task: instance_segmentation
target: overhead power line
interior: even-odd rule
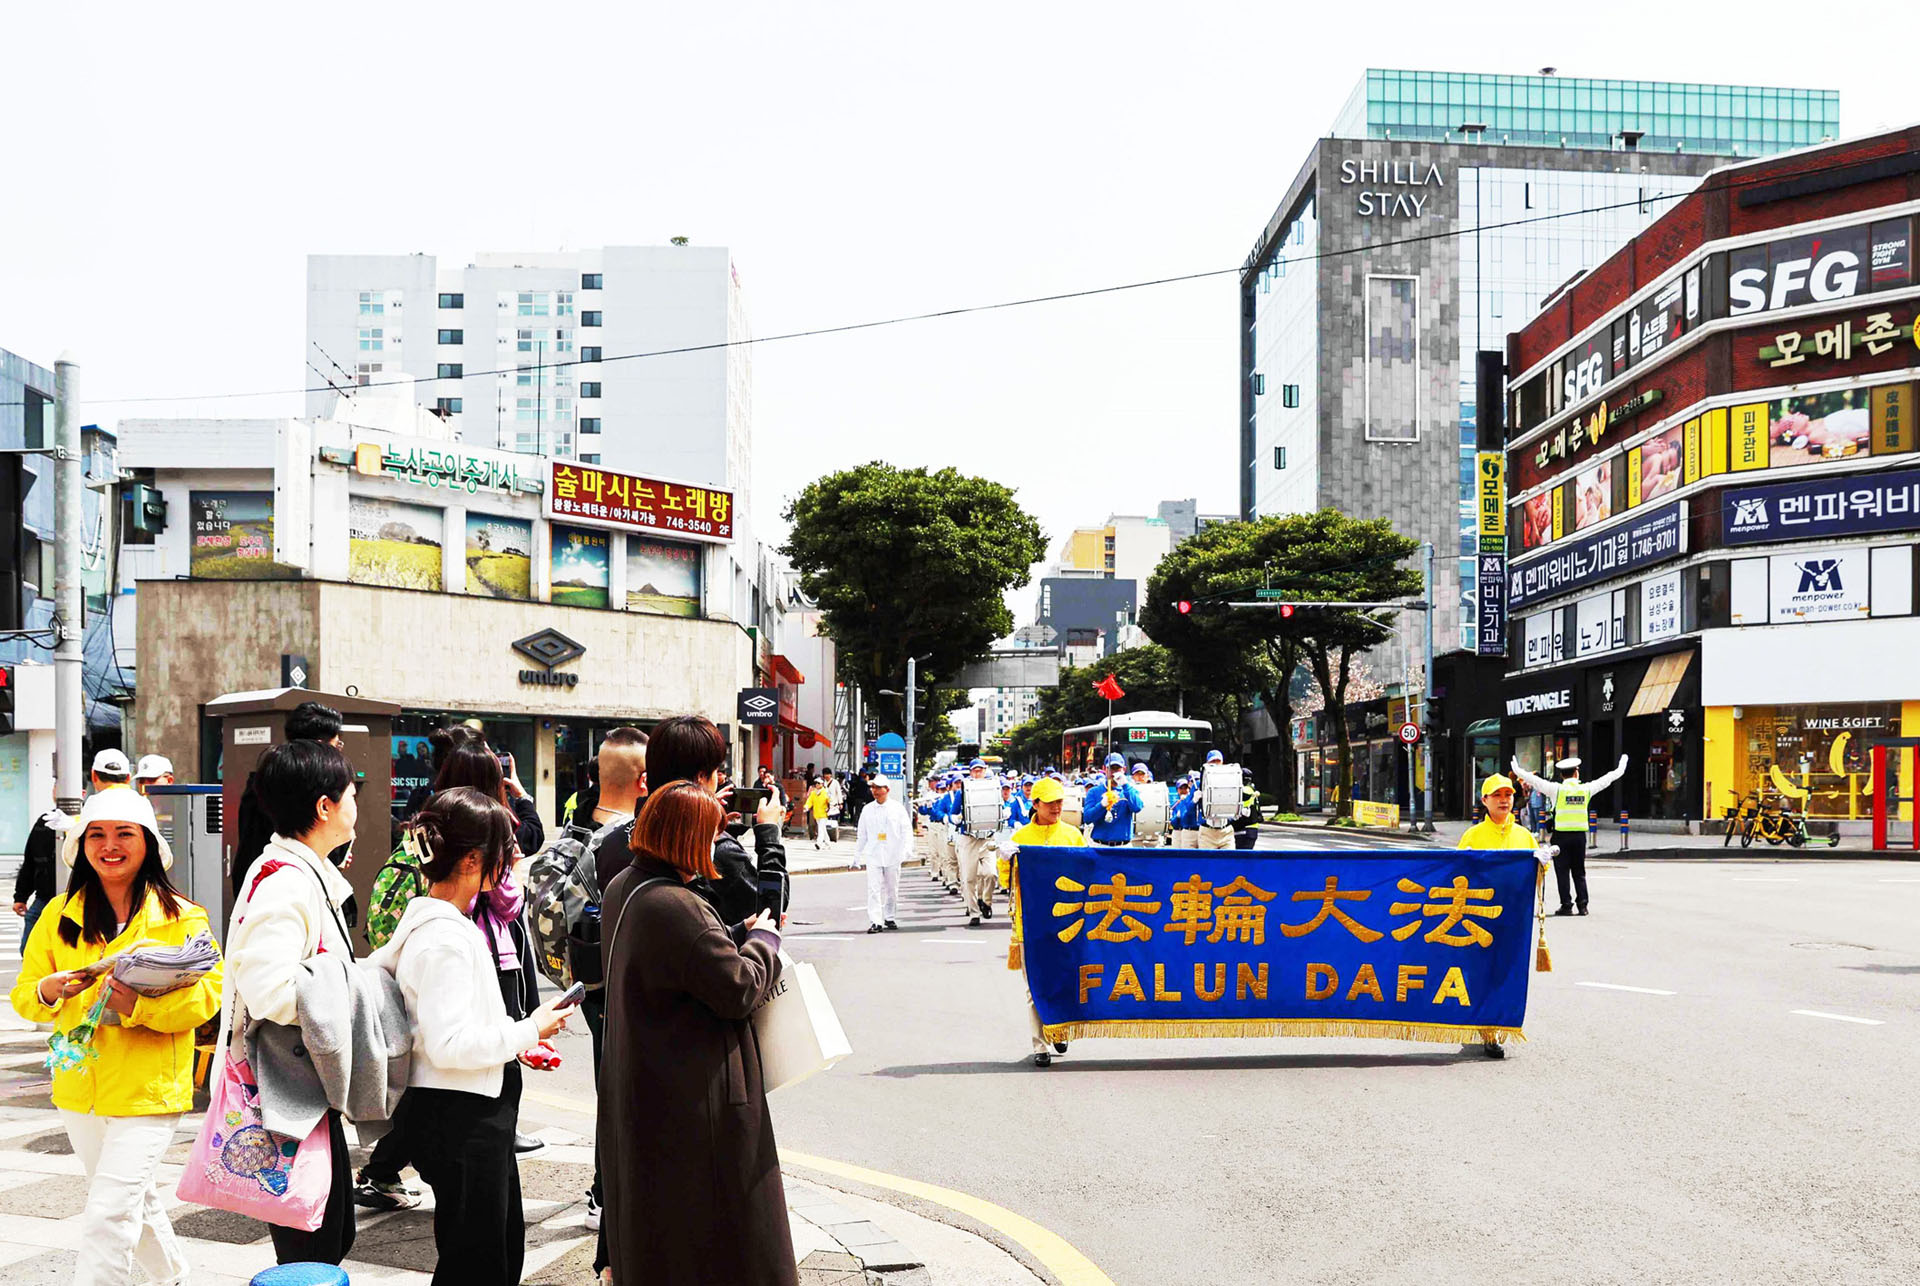
[[[563,368],[684,355],[850,333],[927,321],[1115,294],[1246,273],[1245,264],[1235,266],[1069,291],[769,335],[602,356],[594,363],[577,358],[542,362],[545,368]],[[1775,183],[1845,168],[1857,163],[1849,160],[1809,167],[1790,174],[1769,174],[1727,179],[1681,192],[1649,194],[1628,200],[1444,230],[1362,242],[1347,246],[1322,248],[1295,256],[1280,256],[1289,264],[1314,262],[1576,217],[1735,189],[1761,183]],[[90,406],[243,399],[334,391],[329,383],[324,385],[243,392],[88,399]],[[464,373],[460,376],[416,376],[413,384],[515,375],[534,368],[517,365]],[[389,380],[356,384],[361,388],[390,386],[403,381]],[[1920,155],[1918,150],[1893,155]]]

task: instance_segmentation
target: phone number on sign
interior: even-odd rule
[[[691,534],[706,534],[724,538],[731,535],[731,523],[724,524],[702,519],[690,519],[670,514],[661,514],[651,511],[589,503],[571,502],[555,499],[553,506],[555,515],[594,518],[624,525],[660,528]]]

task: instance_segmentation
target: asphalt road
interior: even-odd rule
[[[1598,862],[1592,917],[1548,920],[1556,972],[1535,976],[1528,1037],[1503,1063],[1460,1057],[1452,1047],[1349,1040],[1082,1041],[1047,1071],[1027,1064],[1021,977],[1005,969],[1006,920],[974,929],[919,871],[904,876],[902,932],[865,937],[863,875],[818,875],[798,881],[788,949],[818,965],[856,1048],[850,1060],[773,1099],[781,1144],[962,1190],[1009,1207],[1065,1237],[1120,1283],[1740,1282],[1912,1282],[1920,1279],[1920,1173],[1909,1094],[1920,1052],[1912,995],[1920,974],[1920,865],[1887,861]]]

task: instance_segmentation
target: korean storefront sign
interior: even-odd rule
[[[1863,319],[1843,318],[1837,321],[1824,320],[1816,326],[1780,332],[1759,348],[1758,357],[1771,369],[1793,371],[1811,359],[1834,363],[1848,363],[1858,356],[1879,357],[1893,350],[1901,341],[1914,339],[1916,318],[1909,315],[1898,316],[1891,310],[1870,313]]]
[[[1529,489],[1558,471],[1558,465],[1576,463],[1596,453],[1620,437],[1612,431],[1665,400],[1663,389],[1648,389],[1617,403],[1602,402],[1534,442],[1514,452],[1511,464],[1516,490]]]
[[[1504,656],[1507,650],[1507,588],[1506,555],[1497,553],[1480,553],[1478,557],[1478,576],[1476,586],[1477,617],[1476,654],[1480,656]]]
[[[551,462],[545,509],[549,517],[603,527],[719,543],[730,542],[734,535],[734,495],[729,491],[622,473],[592,465],[558,460]]]
[[[1476,455],[1477,479],[1479,549],[1481,553],[1504,553],[1506,549],[1505,494],[1504,477],[1505,461],[1503,453],[1496,451],[1482,451]]]
[[[1726,545],[1752,545],[1786,540],[1823,539],[1873,533],[1920,529],[1920,468],[1888,472],[1859,473],[1833,478],[1810,478],[1767,486],[1729,489],[1722,498],[1722,538]]]
[[[1569,542],[1565,548],[1554,550],[1509,569],[1509,608],[1516,608],[1541,599],[1577,590],[1591,584],[1679,556],[1684,552],[1684,518],[1686,501],[1671,503],[1606,530]]]
[[[393,477],[422,487],[475,494],[482,490],[511,494],[521,489],[520,465],[511,457],[495,456],[454,447],[428,448],[377,441],[361,441],[354,446],[353,471],[368,477]]]
[[[1676,637],[1682,632],[1681,611],[1681,575],[1678,571],[1645,580],[1641,586],[1640,643],[1653,643]]]

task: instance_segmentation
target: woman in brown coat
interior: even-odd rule
[[[766,997],[779,974],[777,923],[765,912],[731,929],[685,884],[698,877],[715,878],[711,853],[725,816],[720,801],[697,785],[683,780],[650,795],[631,833],[634,862],[604,891],[603,922],[607,927],[607,1010],[598,1122],[606,1201],[603,1226],[614,1286],[705,1286],[712,1283],[793,1286],[797,1273],[758,1048],[749,1016]]]

